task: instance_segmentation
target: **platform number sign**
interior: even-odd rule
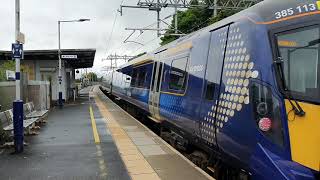
[[[15,58],[22,59],[23,57],[23,44],[15,43],[16,44],[12,44],[12,58],[15,59]]]

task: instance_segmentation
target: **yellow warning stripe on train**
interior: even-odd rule
[[[320,9],[320,1],[315,2],[317,3],[317,7],[319,11]]]
[[[192,42],[188,42],[184,43],[175,47],[168,49],[168,52],[166,53],[171,54],[176,54],[176,53],[191,49],[193,47]]]
[[[320,113],[320,105],[316,105],[307,103],[299,102],[300,105],[306,113],[305,116],[301,117],[295,115],[292,109],[290,102],[286,99],[286,106],[288,117],[288,121],[290,142],[291,148],[292,160],[305,166],[317,171],[320,171],[320,119],[319,121]]]

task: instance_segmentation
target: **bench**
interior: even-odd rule
[[[10,136],[12,136],[12,130],[9,129],[11,129],[10,126],[11,125],[8,120],[4,112],[0,112],[0,148],[4,147],[1,145],[4,144],[8,144],[6,143],[10,140]]]
[[[1,130],[7,131],[11,131],[14,129],[10,127],[12,126],[13,127],[12,125],[8,120],[6,116],[5,112],[0,112],[0,121],[1,125],[0,123]]]
[[[45,122],[44,120],[47,116],[49,111],[47,110],[36,111],[34,107],[34,106],[33,102],[28,102],[30,103],[25,104],[24,111],[25,111],[25,115],[26,119],[34,118],[38,118],[39,119],[38,122],[46,123]]]
[[[13,132],[14,128],[13,123],[13,119],[12,110],[6,110],[8,111],[0,112],[0,133],[1,137],[0,138],[2,146],[1,144],[0,148],[12,147],[15,144],[12,141]],[[35,119],[31,120],[24,120],[23,124],[25,133],[28,135],[33,135],[36,133],[32,133],[31,130],[32,126],[34,125]],[[24,141],[24,145],[28,145],[25,143]],[[11,142],[7,142],[10,141],[11,139]]]
[[[32,132],[32,130],[34,127],[36,121],[38,121],[38,118],[32,118],[30,119],[24,119],[23,124],[24,129],[27,135],[34,135],[37,133]],[[12,109],[10,110],[8,110],[4,112],[7,122],[7,126],[2,129],[5,131],[11,131],[9,132],[13,131],[14,127],[13,126],[13,114]]]

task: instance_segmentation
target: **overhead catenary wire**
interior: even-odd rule
[[[145,33],[145,31],[141,31],[141,33],[136,37],[135,37],[133,41],[129,41],[129,39],[132,35],[135,32],[131,33],[130,34],[130,35],[126,37],[125,41],[118,46],[117,47],[116,49],[118,49],[127,43],[135,43],[141,45],[141,46],[136,49],[130,52],[134,52],[132,53],[135,54],[141,49],[152,42],[159,37],[154,38],[149,41],[145,43],[141,43],[136,41],[141,35]],[[187,33],[189,33],[193,30],[201,26],[209,21],[211,19],[209,19],[204,22],[200,24],[198,24],[191,28]],[[164,20],[168,19],[174,15],[170,15],[159,21],[161,21],[165,24],[170,27],[172,27],[173,26],[166,22]],[[155,22],[151,24],[143,28],[148,28],[153,26],[157,24],[157,22]],[[178,32],[184,34],[182,33],[184,32],[180,31]],[[168,35],[170,35],[169,33]]]
[[[133,51],[133,54],[136,54],[137,52],[151,43],[156,39],[159,37],[154,38],[149,41],[145,42],[147,43],[142,43],[137,41],[146,31],[141,30],[138,36],[137,36],[132,40],[129,39],[134,35],[135,31],[131,32],[119,46],[116,47],[118,48],[111,48],[114,49],[119,49],[123,47],[126,43],[134,43],[140,45],[140,47],[136,47],[138,48],[129,52],[131,52],[130,55]],[[159,20],[168,26],[171,27],[173,26],[168,23],[164,21],[174,16],[172,15],[168,15],[170,16],[167,16],[162,19]],[[110,39],[111,37],[112,39],[112,35],[115,27],[114,28],[117,19],[117,15],[115,18],[115,19],[111,33]],[[155,22],[149,25],[144,27],[145,28],[149,28],[153,26],[157,25],[158,22]],[[179,33],[184,33],[180,31],[179,31]],[[197,27],[192,28],[193,29]],[[141,29],[143,29],[142,27]],[[168,35],[170,35],[169,33]]]
[[[145,43],[144,44],[143,46],[139,47],[135,50],[134,51],[133,55],[134,54],[138,54],[136,53],[142,48],[154,41],[155,39],[159,39],[158,38],[159,37],[154,38],[151,40]]]
[[[117,20],[118,16],[118,12],[117,11],[113,22],[113,23],[112,27],[111,32],[110,34],[107,42],[106,53],[108,53],[109,49],[110,43],[112,39],[113,34]],[[120,7],[122,5],[125,0],[122,0],[120,4]]]
[[[127,43],[131,42],[129,43],[134,43],[138,44],[143,45],[142,43],[135,41],[145,32],[144,30],[140,30],[140,34],[133,40],[129,40],[131,37],[137,30],[132,30],[132,33],[125,39],[123,43]],[[153,23],[141,29],[143,29],[149,28],[157,24],[157,22]]]

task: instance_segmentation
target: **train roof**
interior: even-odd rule
[[[153,58],[154,54],[161,52],[174,47],[181,44],[191,41],[195,38],[199,36],[203,33],[226,25],[235,22],[239,21],[242,19],[247,19],[251,21],[256,24],[266,25],[266,27],[275,24],[282,22],[284,20],[288,20],[299,17],[303,16],[316,14],[320,14],[320,4],[316,11],[312,12],[303,12],[305,13],[298,12],[294,12],[290,17],[277,19],[276,13],[285,10],[292,8],[293,9],[297,9],[298,6],[308,5],[312,4],[317,5],[317,0],[303,0],[305,1],[297,0],[265,0],[251,7],[233,15],[224,19],[204,28],[180,38],[166,45],[162,46],[151,52],[137,58],[122,66],[126,66],[148,60]]]

